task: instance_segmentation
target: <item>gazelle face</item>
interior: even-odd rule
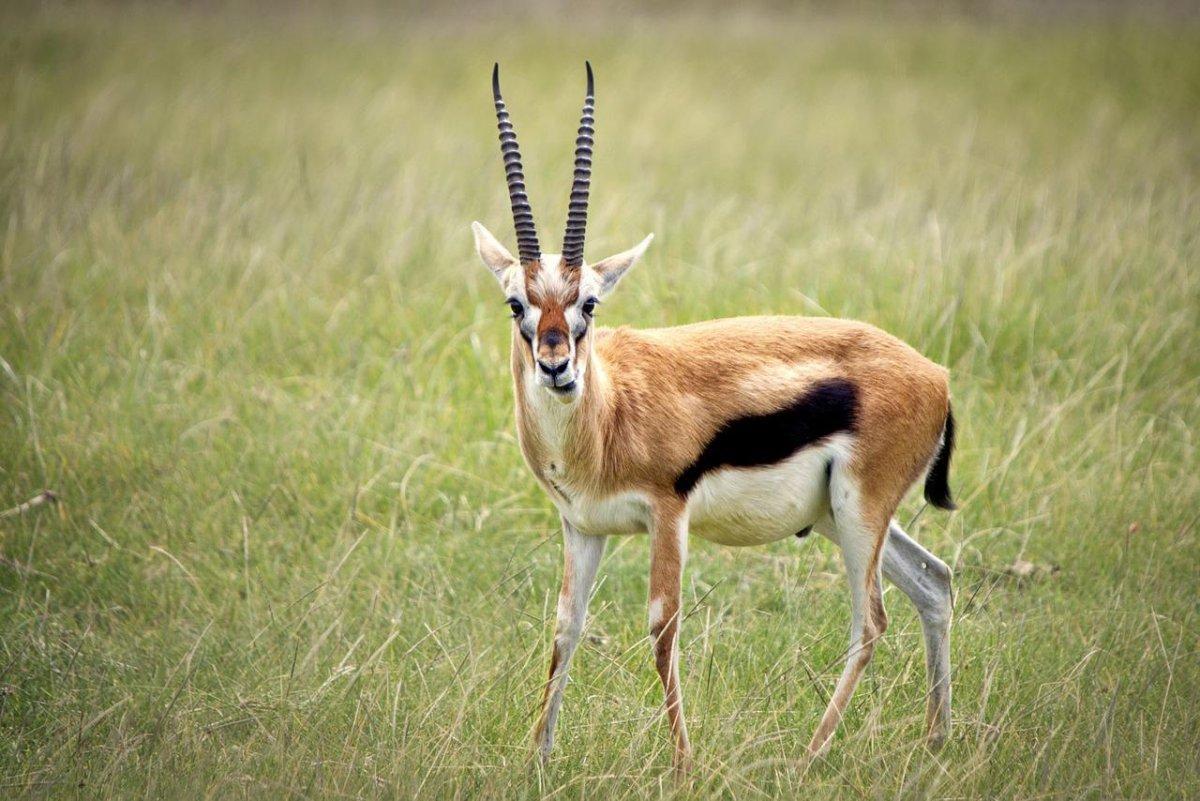
[[[587,280],[582,269],[565,270],[558,255],[546,255],[541,258],[538,269],[530,274],[518,269],[516,280],[511,282],[506,299],[512,314],[517,333],[526,347],[529,364],[537,384],[566,399],[576,397],[580,390],[587,364],[585,339],[589,331],[596,306],[599,302],[595,282]]]
[[[628,269],[639,259],[653,237],[648,237],[635,248],[591,266],[584,264],[574,268],[565,266],[558,254],[546,254],[527,266],[520,263],[477,221],[473,226],[477,250],[482,260],[499,282],[510,310],[514,327],[514,348],[518,349],[527,379],[563,402],[570,402],[582,396],[587,374],[593,321],[598,306]]]

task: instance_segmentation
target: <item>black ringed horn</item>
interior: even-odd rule
[[[570,196],[566,228],[563,241],[562,260],[565,267],[576,268],[582,266],[585,237],[593,151],[594,123],[594,85],[592,69],[589,62],[585,62],[587,75],[587,90],[576,141],[573,184]]]
[[[502,154],[517,240],[520,261],[525,264],[539,261],[541,255],[530,204],[527,196],[520,153],[516,135],[500,91],[498,62],[493,68],[492,85]]]

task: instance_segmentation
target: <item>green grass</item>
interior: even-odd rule
[[[1200,655],[1198,651],[1200,346],[1200,27],[1186,19],[804,15],[539,15],[512,25],[498,12],[411,20],[366,9],[345,13],[46,6],[0,11],[0,510],[51,487],[63,503],[0,519],[0,794],[62,797],[648,797],[871,797],[1176,798],[1200,795]],[[604,309],[607,324],[665,325],[739,313],[827,313],[875,322],[951,368],[961,436],[953,477],[960,513],[922,512],[910,531],[956,567],[955,739],[936,755],[920,747],[924,675],[918,623],[903,597],[887,591],[892,625],[827,760],[802,773],[799,757],[838,671],[849,611],[835,551],[813,539],[739,551],[695,542],[685,583],[684,684],[698,759],[692,786],[676,789],[645,628],[647,540],[633,537],[610,546],[548,773],[530,768],[528,738],[547,660],[560,555],[555,513],[524,469],[513,435],[506,308],[473,252],[468,222],[477,218],[512,242],[486,79],[500,58],[544,240],[559,242],[585,55],[598,69],[598,145],[588,255],[595,260],[656,232],[653,249]],[[1005,571],[1019,557],[1048,569],[1025,581]]]

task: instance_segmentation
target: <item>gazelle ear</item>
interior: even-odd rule
[[[604,259],[590,266],[601,278],[601,294],[605,295],[612,291],[621,278],[642,256],[655,236],[651,233],[635,247]]]
[[[481,223],[475,220],[472,225],[477,252],[484,265],[488,267],[498,280],[503,281],[506,270],[518,262],[512,255]]]

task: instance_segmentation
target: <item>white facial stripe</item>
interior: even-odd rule
[[[541,310],[536,307],[530,305],[525,300],[525,311],[523,316],[519,323],[520,328],[527,338],[531,340],[536,353],[537,341],[536,332],[538,324],[540,320]]]
[[[565,309],[564,315],[567,322],[573,347],[576,339],[585,330],[587,323],[582,313],[576,305]]]
[[[600,297],[602,283],[598,275],[585,264],[581,269],[578,297],[576,303],[567,309],[566,316],[571,328],[573,338],[579,336],[590,322],[583,316],[582,307],[589,299]]]
[[[519,265],[515,265],[507,270],[501,281],[502,286],[507,296],[520,302],[524,309],[523,317],[518,321],[519,328],[528,340],[534,340],[537,325],[541,315],[541,311],[530,304],[525,291],[525,276],[523,268]]]

